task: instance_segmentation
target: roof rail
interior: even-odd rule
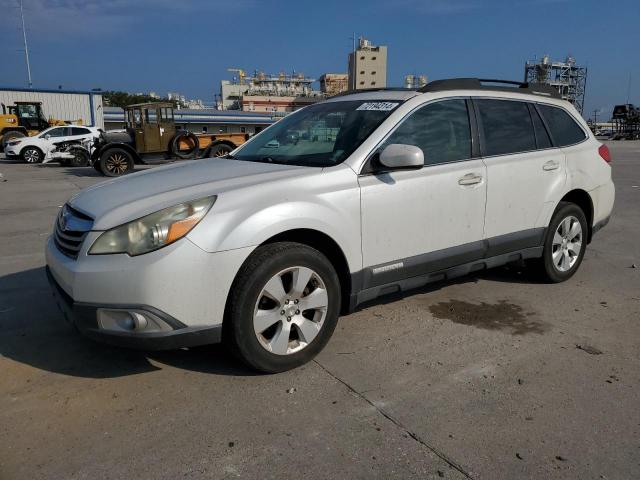
[[[550,85],[542,84],[493,79],[463,78],[455,78],[451,79],[437,80],[428,83],[417,91],[424,93],[452,90],[472,90],[501,91],[531,94],[560,99],[562,98],[558,91]],[[514,85],[512,86],[502,86],[504,85]]]
[[[379,88],[372,88],[362,89],[348,90],[334,95],[328,98],[333,98],[348,95],[380,91],[404,91],[408,92],[417,91],[414,89],[410,89],[399,87],[381,87]]]

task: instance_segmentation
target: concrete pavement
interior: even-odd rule
[[[613,220],[590,244],[580,271],[566,284],[542,285],[525,270],[510,266],[423,289],[404,297],[388,297],[341,319],[331,342],[315,361],[294,371],[272,376],[258,375],[238,364],[219,346],[150,354],[107,347],[84,339],[64,323],[50,295],[44,274],[43,246],[59,206],[77,190],[103,180],[90,168],[37,167],[0,160],[0,171],[7,180],[0,185],[0,479],[45,478],[270,478],[633,479],[640,475],[640,142],[611,142],[617,197]]]

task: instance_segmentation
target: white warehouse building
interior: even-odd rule
[[[0,115],[3,111],[2,106],[8,107],[13,105],[17,102],[41,102],[44,115],[47,119],[52,118],[74,122],[81,120],[84,125],[104,128],[103,102],[101,92],[97,91],[87,91],[19,88],[0,87]]]

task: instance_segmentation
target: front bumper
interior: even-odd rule
[[[18,151],[11,147],[6,147],[4,152],[5,154],[6,159],[15,160],[19,159],[20,158],[19,153]]]
[[[219,342],[226,299],[235,275],[251,249],[241,249],[215,253],[205,252],[186,238],[157,251],[134,257],[126,255],[87,255],[88,248],[101,232],[89,232],[85,240],[77,259],[66,257],[56,246],[51,236],[47,242],[46,253],[47,272],[58,304],[67,319],[84,334],[97,340],[119,345],[153,350],[178,348]],[[136,312],[163,328],[123,328],[120,320],[113,320],[119,315],[127,318]]]
[[[221,340],[222,325],[210,327],[188,327],[164,313],[152,307],[136,305],[117,305],[118,310],[145,311],[159,317],[175,330],[167,332],[139,333],[109,331],[100,328],[98,320],[98,311],[102,308],[114,309],[112,305],[94,305],[75,302],[60,286],[52,275],[48,266],[46,270],[48,280],[52,289],[53,296],[66,321],[76,327],[80,333],[94,340],[113,345],[146,350],[168,350],[217,343]]]

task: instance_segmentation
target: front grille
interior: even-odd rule
[[[62,253],[71,258],[75,259],[77,258],[85,238],[93,225],[93,219],[65,204],[60,211],[56,220],[55,225],[53,238],[56,246]]]

